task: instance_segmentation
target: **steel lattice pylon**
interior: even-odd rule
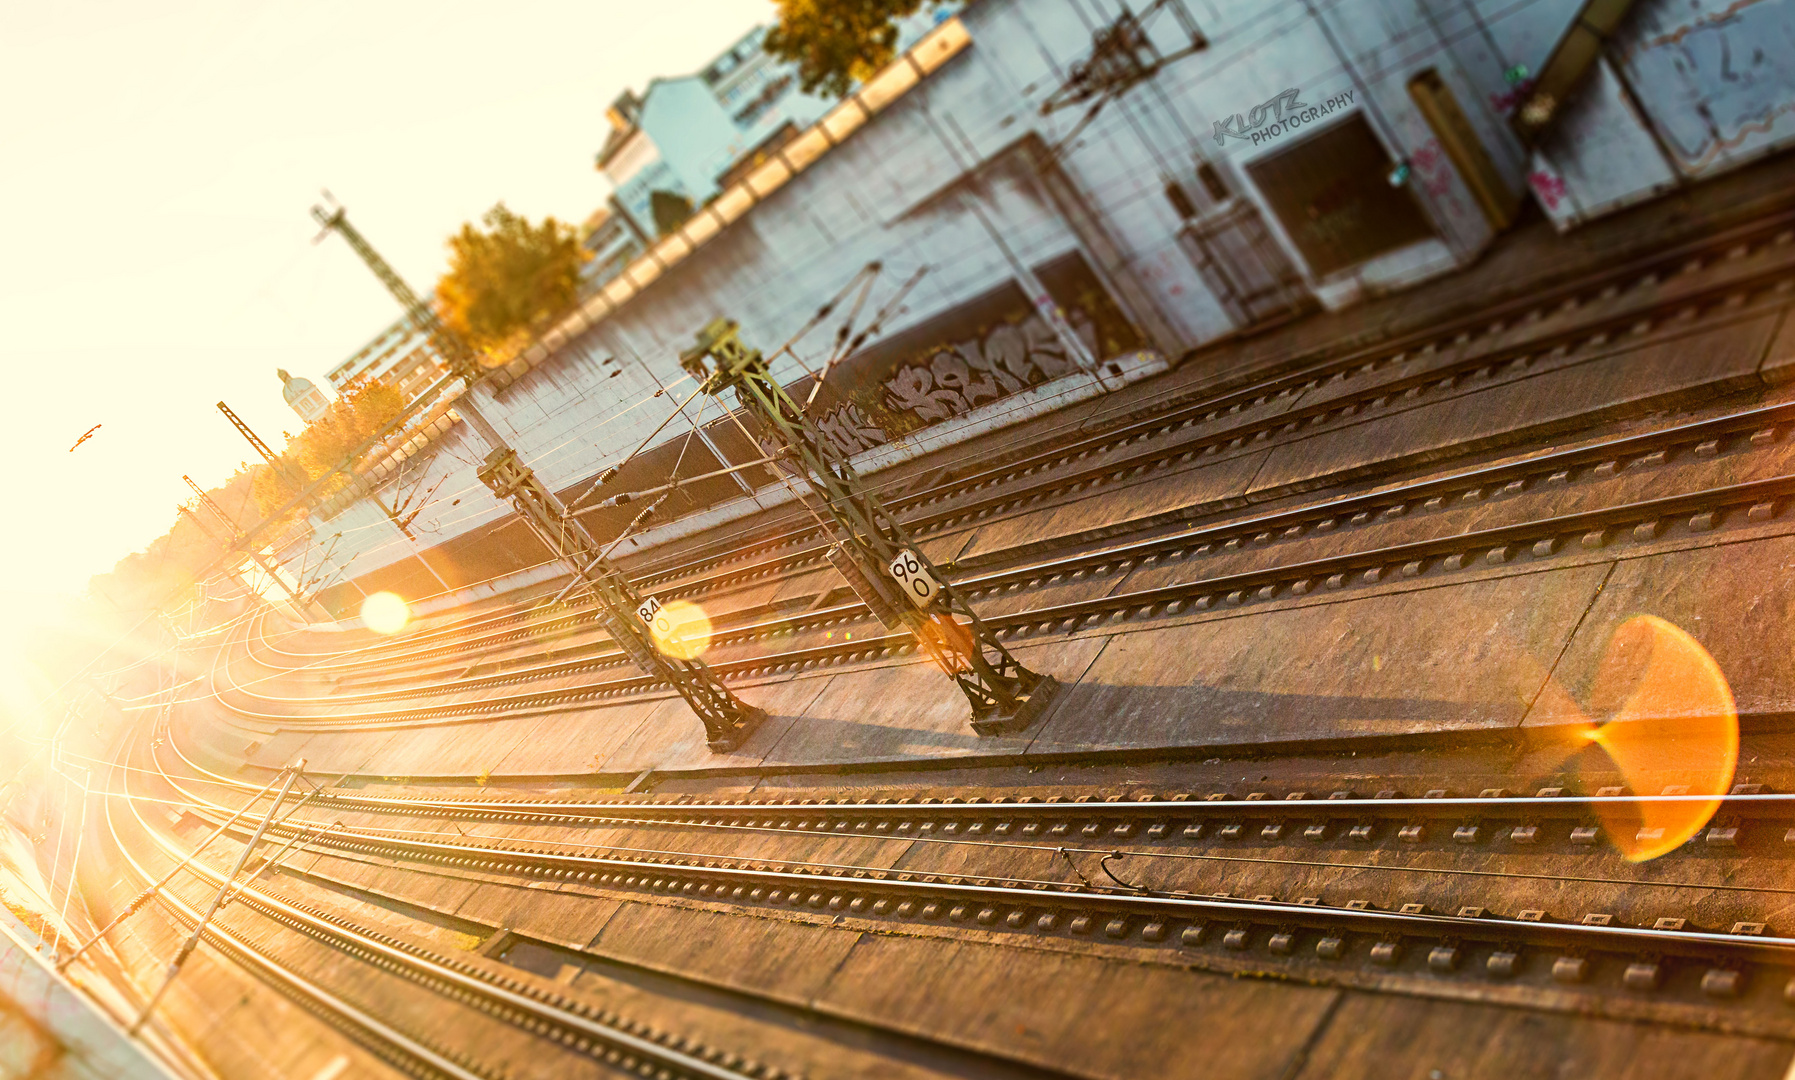
[[[643,601],[626,578],[607,561],[603,547],[536,476],[477,409],[471,393],[463,395],[454,407],[491,449],[477,474],[497,497],[509,501],[535,535],[593,596],[601,625],[637,667],[647,675],[660,679],[684,698],[703,723],[711,751],[725,752],[736,748],[765,717],[764,711],[739,700],[701,659],[670,656],[658,647],[648,624],[637,618]],[[327,211],[315,207],[312,214],[327,230],[339,232],[405,309],[415,328],[429,336],[454,373],[472,387],[484,374],[473,348],[439,319],[429,304],[421,300],[347,220],[344,210]]]
[[[964,692],[972,706],[972,728],[983,736],[1023,730],[1041,716],[1059,689],[1058,681],[1026,669],[1007,649],[854,471],[846,455],[818,429],[801,405],[773,378],[764,356],[741,343],[736,323],[718,318],[698,335],[698,346],[682,355],[682,363],[713,397],[733,389],[740,405],[776,444],[817,495],[843,535],[841,549],[853,564],[843,568],[851,583],[888,625],[897,622],[908,628],[931,657]],[[917,591],[908,591],[891,568],[901,560],[921,569],[904,577]]]
[[[644,601],[628,580],[604,558],[599,544],[508,446],[492,449],[479,471],[479,477],[497,495],[510,501],[540,540],[577,576],[598,603],[599,622],[636,665],[646,673],[659,678],[683,696],[705,726],[710,748],[718,753],[734,749],[765,717],[764,711],[743,702],[727,689],[701,659],[670,656],[657,647],[648,625],[634,616]]]
[[[474,350],[458,335],[442,323],[431,305],[419,297],[347,219],[345,210],[340,207],[328,211],[315,205],[312,210],[313,217],[324,229],[338,232],[400,304],[416,330],[427,336],[453,373],[472,383],[482,375],[482,369]]]

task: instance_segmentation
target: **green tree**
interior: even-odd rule
[[[797,64],[799,80],[804,91],[840,96],[894,58],[898,33],[896,21],[912,15],[922,7],[922,0],[773,0],[779,12],[779,22],[765,37],[764,46],[773,56]]]
[[[483,215],[484,230],[468,222],[448,240],[450,268],[437,284],[436,293],[439,316],[493,364],[504,363],[525,345],[533,331],[571,306],[579,296],[581,264],[589,257],[574,227],[547,216],[538,226],[500,203]]]

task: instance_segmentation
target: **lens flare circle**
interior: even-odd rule
[[[1739,732],[1736,705],[1727,680],[1713,657],[1689,634],[1661,618],[1641,614],[1618,628],[1606,649],[1589,696],[1593,712],[1607,719],[1586,729],[1586,736],[1603,750],[1636,796],[1682,795],[1677,801],[1597,805],[1597,814],[1614,843],[1630,861],[1643,862],[1669,853],[1700,833],[1718,809],[1733,780],[1739,754]]]
[[[381,591],[367,596],[361,605],[360,616],[365,626],[371,631],[384,635],[393,635],[403,630],[410,621],[411,614],[407,603],[393,592]]]
[[[698,604],[683,600],[673,600],[661,606],[649,628],[656,646],[663,654],[680,659],[696,659],[708,650],[712,642],[712,623],[707,613]]]

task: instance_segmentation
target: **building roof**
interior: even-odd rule
[[[309,380],[302,377],[293,377],[285,369],[277,369],[277,373],[283,383],[283,396],[287,404],[292,405],[316,389],[315,384]]]
[[[626,129],[613,126],[596,158],[596,167],[601,170],[605,169],[630,138],[640,130],[638,125],[631,123]]]
[[[626,89],[613,102],[606,114],[612,127],[596,157],[596,168],[604,170],[638,130],[642,106],[657,84],[681,78],[691,78],[695,75],[652,78],[639,95]],[[732,57],[741,46],[764,32],[764,26],[756,25],[697,70],[696,76],[712,87],[742,65],[739,59],[726,70],[719,70],[718,65],[726,58]]]

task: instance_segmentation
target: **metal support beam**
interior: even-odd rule
[[[279,575],[266,557],[258,550],[250,548],[246,550],[250,557],[277,586],[289,597],[301,618],[309,620],[309,601],[287,584]],[[238,523],[223,511],[196,482],[184,474],[183,479],[213,516],[228,529],[235,540],[244,540],[244,535]]]
[[[295,463],[286,460],[275,454],[266,442],[259,437],[224,401],[218,401],[215,406],[245,438],[268,465],[294,485],[295,489],[303,488],[306,478]]]
[[[129,1034],[136,1035],[147,1021],[155,1008],[174,981],[186,961],[199,944],[206,928],[231,891],[230,887],[242,870],[251,853],[260,842],[295,780],[303,770],[305,762],[301,760],[285,770],[284,781],[272,804],[241,852],[231,872],[221,884],[219,891],[189,937],[169,964],[165,979],[129,1030]]]
[[[142,890],[116,916],[84,943],[54,966],[58,972],[65,970],[121,923],[159,893],[176,875],[234,824],[269,792],[282,778],[278,775],[219,826],[162,877]]]
[[[596,602],[599,623],[642,672],[665,683],[684,698],[703,723],[712,752],[733,751],[765,718],[765,712],[738,699],[701,659],[668,655],[656,644],[650,620],[652,613],[627,579],[606,558],[604,548],[533,473],[493,425],[481,413],[472,390],[485,373],[475,352],[460,336],[440,321],[432,307],[421,299],[349,223],[343,209],[313,208],[313,216],[326,230],[340,233],[403,307],[418,330],[429,335],[453,372],[467,383],[468,389],[453,408],[490,449],[477,475],[497,497],[509,501],[526,524]]]
[[[176,504],[177,512],[188,519],[201,533],[219,544],[221,548],[227,549],[232,539],[228,536],[221,540],[205,526],[202,520],[185,504]],[[227,567],[223,572],[247,595],[253,595],[254,591],[233,567]]]
[[[740,701],[716,677],[701,659],[668,655],[657,646],[647,617],[639,617],[645,602],[630,582],[604,558],[603,548],[518,458],[514,450],[501,443],[489,453],[478,475],[498,497],[509,500],[532,531],[596,600],[600,624],[642,671],[660,679],[681,694],[705,726],[710,748],[717,753],[732,750],[765,716],[763,711]]]
[[[870,606],[885,621],[895,617],[915,635],[924,650],[959,687],[971,703],[973,729],[983,736],[1023,730],[1040,717],[1058,689],[1056,680],[1027,670],[983,623],[961,595],[857,475],[846,457],[774,378],[762,354],[741,344],[736,323],[718,318],[699,334],[697,347],[682,354],[682,363],[713,397],[732,389],[741,407],[779,447],[816,494],[844,537],[839,551],[852,559],[862,573],[849,584],[879,593],[884,603]]]

